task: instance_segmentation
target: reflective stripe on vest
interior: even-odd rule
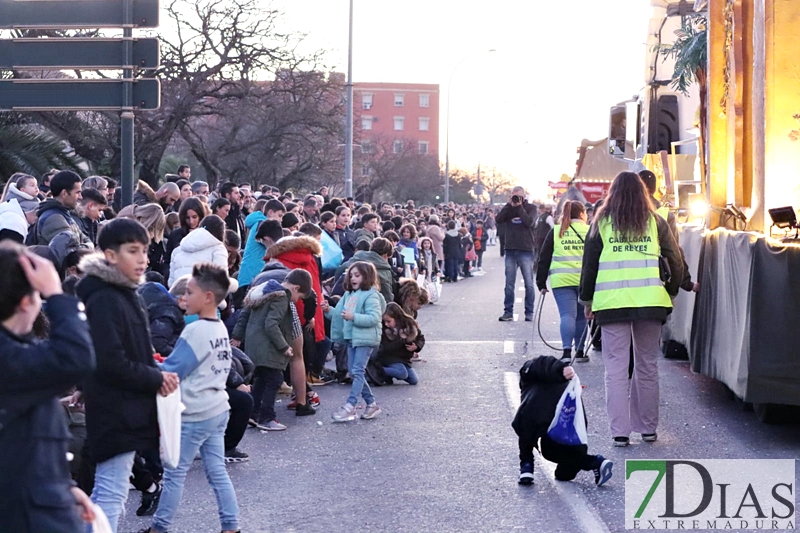
[[[561,226],[557,224],[553,229],[554,247],[549,274],[551,288],[572,287],[579,287],[584,245],[584,241],[590,227],[582,222],[573,222],[565,232],[563,237],[559,237]]]
[[[600,223],[599,230],[603,243],[603,249],[600,258],[592,307],[593,311],[630,308],[662,307],[671,308],[672,304],[660,278],[658,257],[660,253],[656,217],[650,216],[647,232],[641,237],[628,241],[615,232],[609,219],[605,219]]]

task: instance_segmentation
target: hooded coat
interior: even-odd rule
[[[197,228],[184,238],[177,249],[173,252],[170,265],[168,285],[171,287],[178,278],[192,273],[193,266],[198,263],[211,263],[224,268],[227,273],[228,265],[228,252],[223,243],[216,238],[204,228]]]
[[[185,322],[183,313],[174,297],[168,292],[162,284],[153,282],[148,282],[141,285],[137,290],[146,307],[149,319],[150,336],[153,347],[157,353],[164,357],[168,357],[172,352],[179,337],[185,326]]]
[[[335,273],[335,278],[339,280],[349,266],[353,263],[359,261],[363,261],[371,263],[375,266],[380,283],[380,292],[386,302],[394,301],[394,281],[391,267],[385,259],[374,251],[357,251],[351,259],[339,267]],[[341,284],[337,281],[337,285]]]
[[[445,231],[442,227],[435,223],[430,223],[427,230],[427,236],[431,239],[435,253],[439,259],[444,259],[443,247],[443,243],[445,236]]]
[[[136,291],[138,283],[131,281],[107,263],[102,255],[94,254],[83,259],[79,267],[86,275],[76,288],[76,293],[85,305],[96,355],[96,370],[85,382],[84,393],[89,450],[95,462],[102,462],[122,453],[145,450],[157,450],[159,446],[159,431],[156,406],[156,394],[161,387],[163,379],[154,359],[146,311]]]
[[[158,203],[158,201],[155,192],[150,185],[139,179],[133,198],[133,203],[138,206],[142,206],[151,203]],[[121,191],[121,188],[117,189]]]
[[[11,183],[9,187],[4,201],[9,201],[15,198],[24,212],[35,211],[38,207],[40,202],[38,197],[32,196],[18,189],[15,184]]]
[[[321,284],[321,275],[316,257],[321,255],[322,251],[321,245],[316,239],[306,236],[281,239],[267,250],[267,257],[279,261],[289,269],[301,268],[308,271],[312,278],[312,288],[320,299],[323,294]],[[324,316],[321,307],[317,304],[314,317],[315,342],[321,342],[325,337]],[[297,301],[297,314],[302,317],[306,314],[303,301]]]
[[[521,402],[512,424],[513,428],[522,441],[528,442],[538,446],[538,440],[545,435],[554,417],[558,403],[569,382],[563,375],[563,370],[569,363],[551,356],[540,356],[525,362],[520,370]],[[585,454],[588,448],[585,444],[577,446],[566,446],[574,453]]]
[[[260,211],[255,211],[246,217],[245,224],[248,234],[238,278],[240,286],[249,286],[253,280],[263,268],[265,264],[264,257],[266,253],[266,247],[261,243],[256,240],[257,229],[261,223],[268,218]]]
[[[46,200],[39,205],[37,212],[38,220],[31,230],[35,232],[33,242],[26,242],[26,244],[32,245],[36,244],[43,245],[47,245],[55,236],[64,231],[68,231],[74,234],[80,243],[86,243],[90,242],[81,230],[81,227],[76,220],[73,215],[62,203],[56,199],[51,198]]]
[[[385,327],[383,329],[381,341],[377,356],[380,363],[384,366],[396,363],[401,363],[410,369],[412,365],[411,358],[423,349],[425,342],[425,337],[421,333],[416,325],[412,325],[406,329],[396,329]],[[406,347],[410,344],[415,344],[417,348],[413,351],[409,351]]]
[[[292,335],[292,313],[290,307],[290,293],[278,282],[273,279],[251,287],[244,301],[244,309],[234,328],[232,338],[243,340],[246,352],[256,367],[263,367],[281,370],[285,369],[290,359],[285,353],[291,345]]]

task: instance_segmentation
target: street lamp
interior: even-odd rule
[[[463,58],[455,67],[451,73],[448,81],[447,92],[446,132],[446,149],[445,172],[444,199],[445,205],[449,204],[450,189],[449,160],[449,129],[450,107],[450,90],[453,77],[458,68],[467,60],[485,52],[481,52],[477,54],[473,54]],[[491,53],[496,52],[496,49],[490,49],[486,52]]]
[[[348,54],[348,69],[346,87],[346,98],[347,102],[346,109],[346,139],[345,168],[345,198],[353,197],[353,91],[352,68],[353,28],[353,0],[349,1],[349,31]]]

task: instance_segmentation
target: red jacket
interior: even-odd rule
[[[302,237],[289,237],[282,239],[268,248],[266,257],[276,259],[290,269],[300,268],[308,271],[312,278],[312,286],[317,296],[317,306],[314,319],[315,341],[320,343],[325,337],[324,317],[320,303],[324,297],[321,286],[321,277],[316,257],[321,255],[322,251],[321,245],[316,239],[306,236]],[[302,323],[305,326],[303,302],[299,301],[295,304]]]

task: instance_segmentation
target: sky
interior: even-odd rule
[[[571,0],[549,1],[502,0],[482,1],[468,0],[354,0],[353,78],[355,82],[439,83],[441,98],[440,160],[444,159],[448,83],[450,79],[450,167],[474,171],[480,162],[483,171],[497,170],[512,175],[535,196],[545,194],[547,181],[557,181],[563,173],[574,174],[577,148],[583,139],[599,140],[607,136],[609,107],[633,96],[644,86],[647,27],[653,11],[648,0]],[[280,29],[307,34],[300,50],[328,49],[325,62],[339,72],[346,72],[349,0],[272,0],[271,5],[284,13]]]

